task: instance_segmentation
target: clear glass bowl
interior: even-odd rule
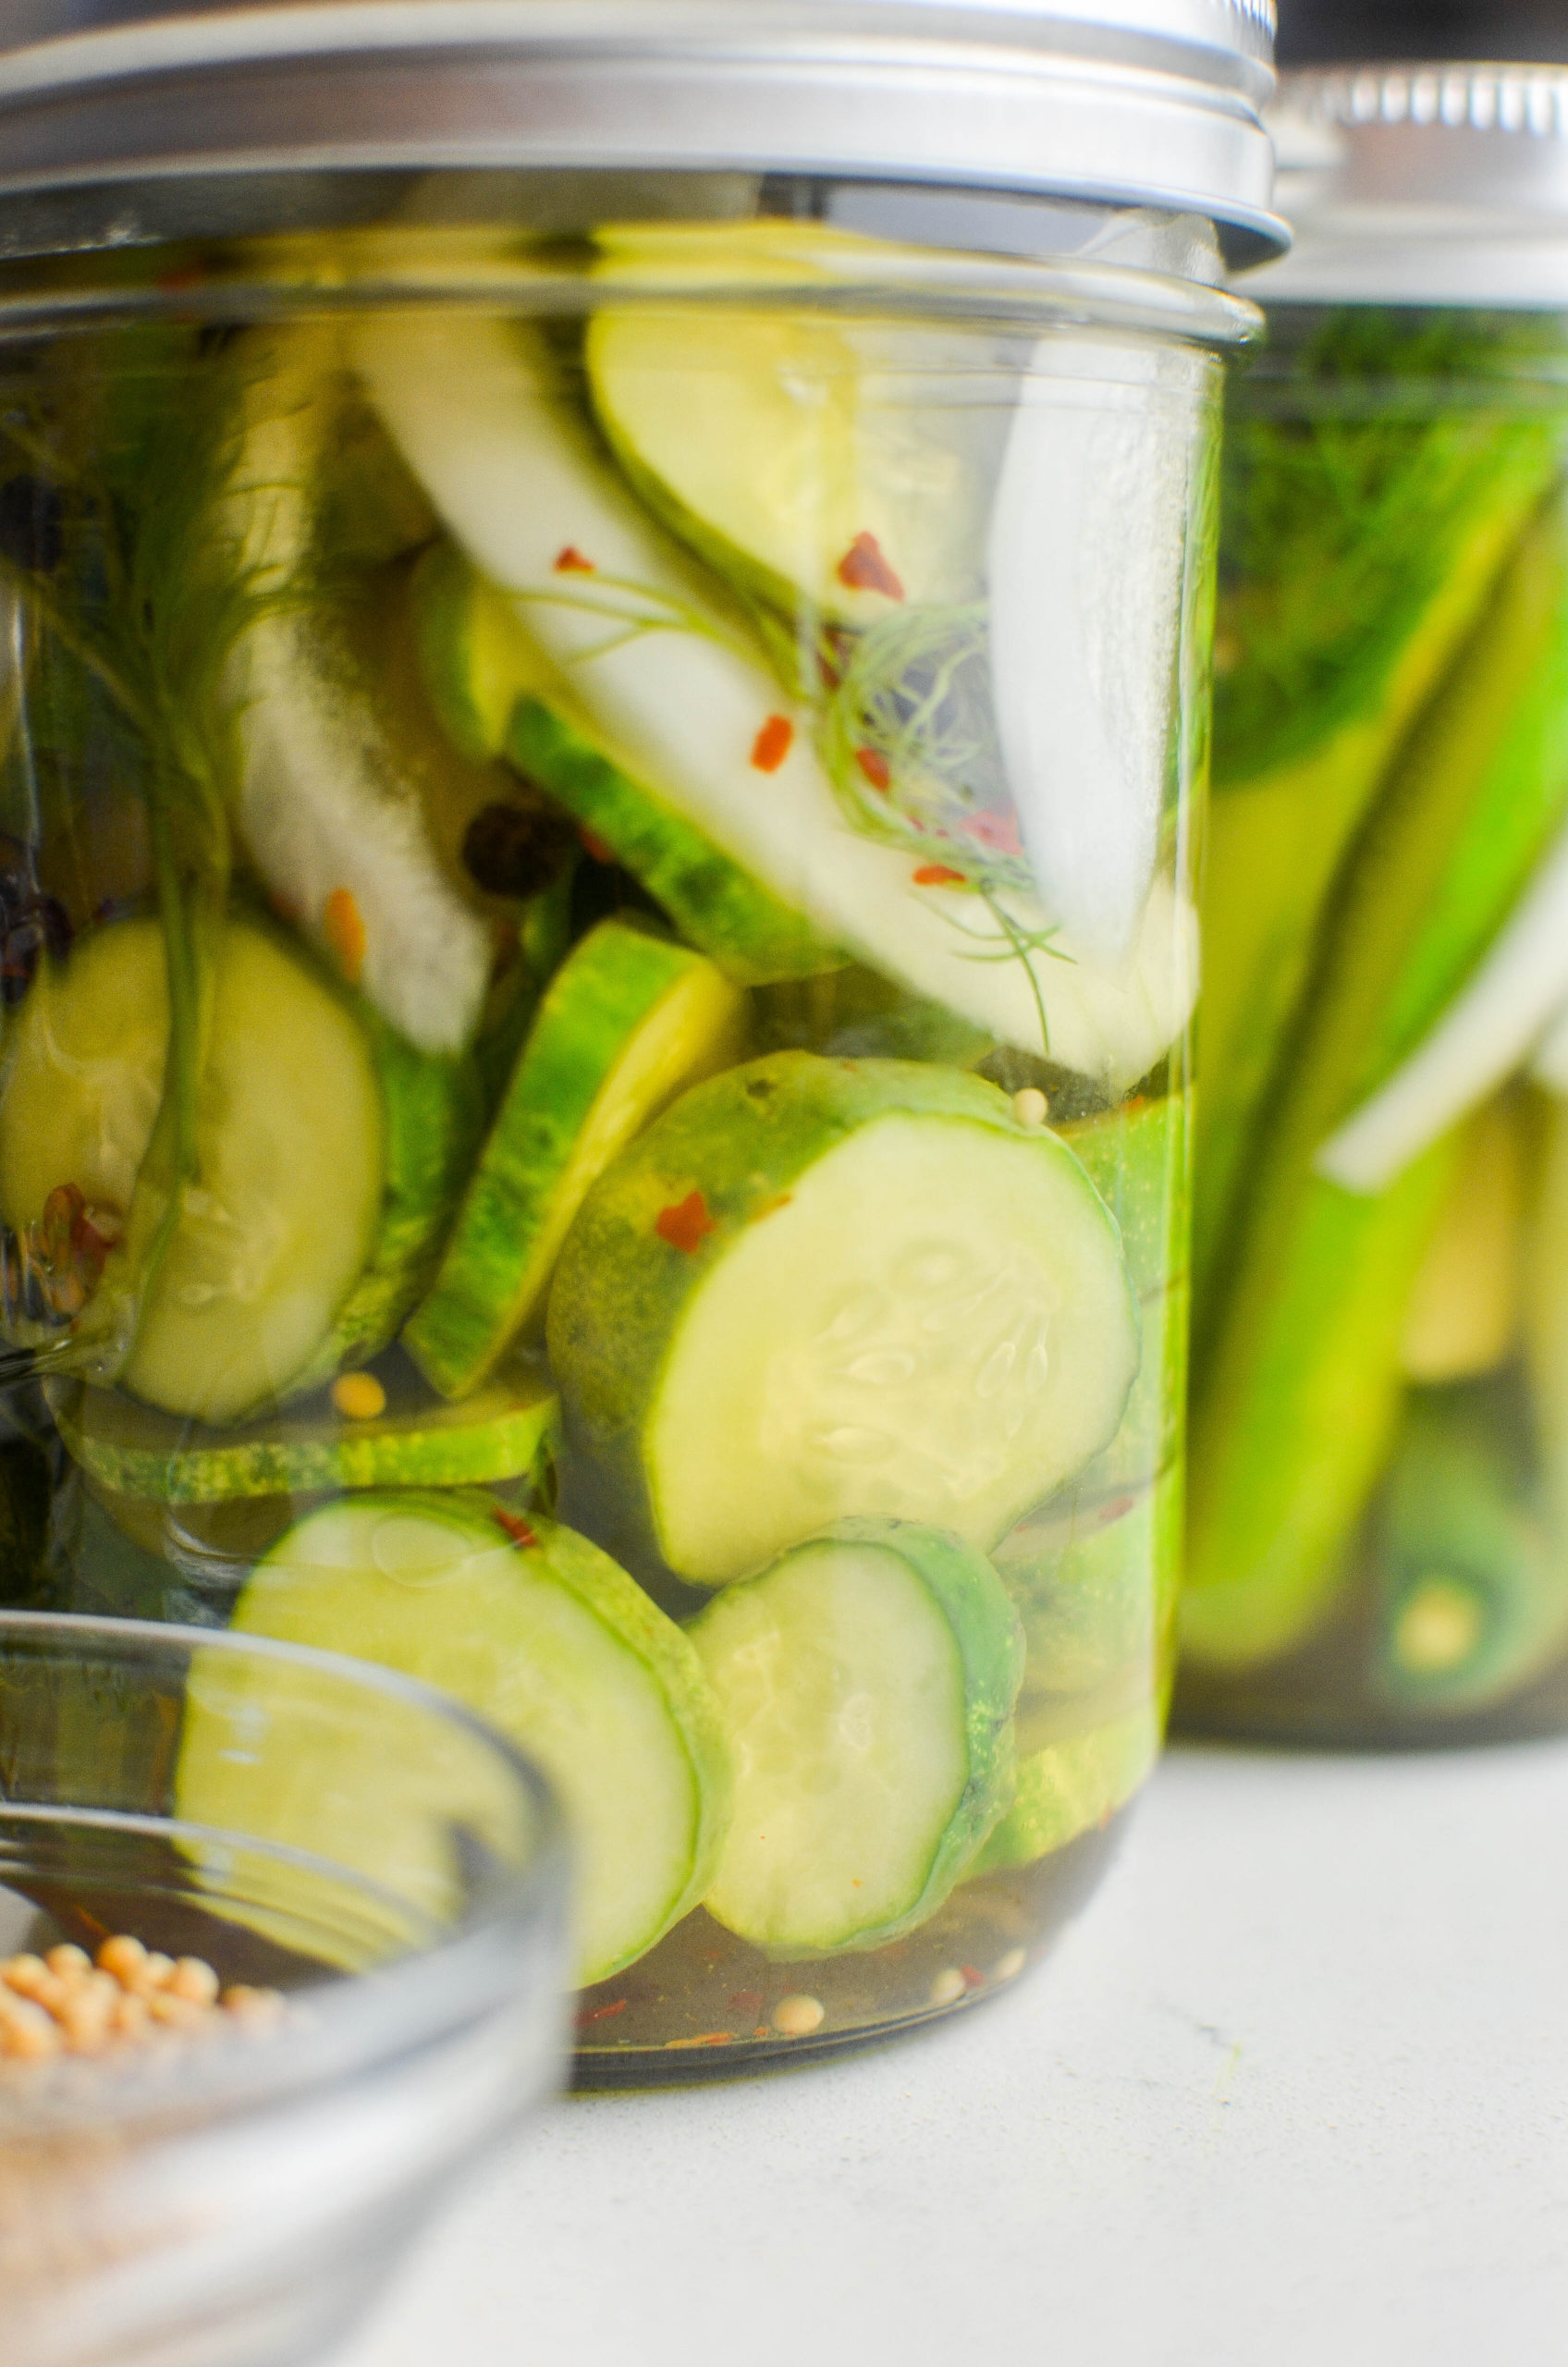
[[[284,1991],[282,2019],[251,2033],[223,2016],[214,2035],[92,2057],[0,2062],[0,2312],[6,2367],[299,2367],[338,2337],[460,2166],[548,2090],[564,2057],[565,1863],[557,1812],[542,1780],[479,1722],[432,1691],[374,1666],[247,1637],[70,1617],[0,1614],[0,1956],[126,1932],[169,1954],[204,1957],[224,1981]],[[310,1797],[312,1846],[283,1840]]]

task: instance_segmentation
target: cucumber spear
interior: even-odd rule
[[[1409,1299],[1455,1153],[1452,1134],[1430,1145],[1381,1195],[1355,1195],[1315,1171],[1319,1147],[1343,1117],[1397,1066],[1470,975],[1525,885],[1568,796],[1568,558],[1562,506],[1554,499],[1532,523],[1454,677],[1424,715],[1357,845],[1324,930],[1302,1019],[1289,1046],[1235,1242],[1227,1300],[1206,1343],[1195,1392],[1185,1646],[1194,1661],[1237,1668],[1275,1657],[1305,1640],[1332,1597],[1339,1552],[1385,1458],[1399,1407],[1399,1347]]]
[[[1306,320],[1302,346],[1266,356],[1232,399],[1224,478],[1224,563],[1217,642],[1215,767],[1204,909],[1203,1093],[1199,1119],[1194,1254],[1198,1334],[1216,1319],[1263,1109],[1309,974],[1315,936],[1340,863],[1400,746],[1464,641],[1557,466],[1555,432],[1549,419],[1453,408],[1450,387],[1476,369],[1476,331],[1464,316],[1390,315],[1361,309]],[[1443,401],[1440,412],[1412,409],[1425,377]]]

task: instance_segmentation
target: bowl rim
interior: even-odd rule
[[[352,1655],[218,1628],[68,1613],[0,1609],[0,1674],[9,1641],[96,1644],[104,1657],[129,1658],[135,1647],[192,1656],[199,1650],[328,1673],[369,1696],[398,1701],[473,1738],[527,1799],[536,1844],[527,1865],[512,1870],[496,1863],[479,1904],[428,1945],[307,1988],[298,2023],[262,2044],[249,2040],[106,2057],[51,2058],[68,2076],[0,2083],[0,2143],[90,2120],[117,2121],[200,2110],[204,2116],[373,2072],[391,2060],[438,2047],[465,2027],[521,2013],[533,2024],[564,2013],[568,1824],[558,1797],[545,1775],[488,1721],[435,1686]],[[182,1819],[150,1809],[144,1821],[181,1831]]]

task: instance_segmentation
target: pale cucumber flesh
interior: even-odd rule
[[[696,1296],[670,1345],[647,1436],[648,1483],[667,1558],[682,1574],[713,1584],[756,1566],[771,1552],[848,1515],[884,1513],[953,1528],[986,1549],[1103,1445],[1117,1429],[1139,1356],[1137,1329],[1116,1235],[1077,1164],[967,1127],[893,1116],[868,1126],[826,1156],[795,1184],[789,1204],[741,1237]]]
[[[867,1523],[793,1551],[762,1576],[720,1595],[690,1631],[714,1686],[735,1768],[735,1809],[706,1907],[717,1919],[773,1956],[802,1956],[879,1944],[932,1911],[961,1874],[1004,1803],[1011,1769],[1009,1720],[1020,1661],[1010,1605],[986,1564],[937,1533]]]
[[[595,1981],[643,1953],[705,1888],[726,1813],[728,1772],[705,1679],[689,1644],[613,1564],[586,1541],[543,1521],[507,1525],[464,1498],[390,1494],[337,1503],[308,1518],[281,1540],[254,1573],[234,1615],[236,1628],[370,1659],[436,1686],[484,1716],[538,1761],[560,1791],[581,1851],[576,1914],[579,1979]],[[316,1743],[323,1779],[331,1772],[331,1743]]]
[[[1097,963],[1067,937],[1038,949],[1047,917],[1025,899],[1002,897],[1007,923],[962,886],[915,879],[925,866],[901,849],[849,829],[814,747],[810,714],[794,711],[764,658],[693,567],[643,512],[561,399],[549,393],[536,350],[503,324],[406,315],[356,332],[355,356],[390,430],[453,533],[478,567],[513,597],[527,635],[569,679],[572,701],[604,750],[625,752],[626,772],[715,845],[835,945],[987,1027],[1000,1040],[1051,1058],[1123,1086],[1151,1070],[1184,1025],[1195,989],[1195,928],[1189,904],[1165,879],[1156,879],[1116,961]],[[789,750],[764,778],[751,762],[758,732],[774,713],[792,726]],[[627,603],[615,583],[631,585],[646,630],[606,633]],[[592,574],[558,572],[563,549],[591,561]],[[594,572],[609,587],[595,596]]]
[[[222,1423],[285,1392],[318,1347],[374,1247],[383,1190],[385,1115],[371,1047],[348,1008],[267,932],[236,921],[227,928],[218,960],[211,1055],[197,1116],[202,1159],[148,1290],[121,1379],[131,1393],[167,1412]],[[67,1184],[125,1216],[130,1205],[161,1093],[167,1006],[160,928],[153,922],[126,921],[88,940],[60,972],[44,971],[24,1007],[0,1098],[0,1215],[17,1232],[37,1222],[50,1191]],[[156,1231],[163,1203],[143,1211],[146,1231]]]
[[[1007,375],[981,376],[968,345],[930,328],[807,315],[796,309],[704,311],[650,304],[594,314],[584,354],[596,414],[631,480],[703,557],[789,611],[800,598],[830,616],[863,623],[885,612],[893,595],[872,584],[856,589],[852,553],[869,535],[900,600],[958,603],[977,597],[984,581],[983,524],[1015,386]]]
[[[701,957],[613,919],[603,923],[569,955],[545,994],[470,1185],[433,1288],[406,1329],[408,1348],[436,1388],[456,1398],[474,1388],[539,1311],[563,1239],[591,1185],[619,1151],[682,1087],[731,1062],[742,1049],[744,1000],[717,969]]]
[[[247,558],[277,603],[243,635],[232,664],[243,740],[236,817],[255,866],[329,961],[344,958],[342,914],[351,906],[353,940],[347,971],[390,1023],[424,1051],[453,1052],[472,1039],[486,991],[493,953],[490,926],[438,844],[439,818],[450,808],[472,810],[496,792],[495,774],[468,766],[398,697],[395,670],[356,647],[353,606],[389,605],[386,566],[345,570],[343,553],[315,547],[327,526],[349,523],[323,508],[344,442],[374,427],[334,328],[307,327],[256,340],[242,435],[234,461],[232,506],[242,520]],[[369,488],[365,506],[392,519],[385,485]],[[430,530],[415,512],[405,529],[418,544]],[[390,657],[386,628],[374,639]],[[387,447],[386,475],[398,465]]]

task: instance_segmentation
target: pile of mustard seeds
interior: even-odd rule
[[[276,1990],[236,1985],[224,1990],[213,1967],[193,1956],[176,1959],[148,1949],[133,1936],[118,1935],[104,1941],[94,1960],[79,1947],[61,1944],[41,1956],[26,1953],[0,1960],[0,2061],[39,2061],[61,2055],[98,2055],[180,2037],[197,2037],[226,2025],[259,2029],[275,2023],[285,2011],[285,2000]]]

